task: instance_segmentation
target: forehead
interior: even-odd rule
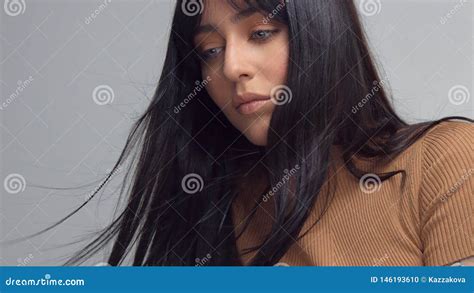
[[[230,14],[237,12],[234,9],[227,0],[205,0],[204,3],[203,12],[201,16],[201,23],[217,18],[224,18]]]
[[[236,23],[243,18],[252,14],[258,11],[254,8],[249,6],[242,0],[206,0],[204,3],[204,7],[200,23],[205,24],[210,23],[216,25],[219,23],[224,23],[227,21],[231,23]]]
[[[238,7],[234,7],[225,0],[209,0],[205,3],[209,3],[207,7],[205,6],[200,22],[194,32],[194,37],[196,38],[200,35],[204,35],[208,33],[217,32],[221,33],[226,27],[243,23],[245,19],[254,19],[253,22],[260,23],[263,19],[263,15],[256,7],[243,6],[240,2]],[[256,16],[259,20],[254,20]]]

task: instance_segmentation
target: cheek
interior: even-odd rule
[[[278,85],[284,84],[286,83],[287,75],[287,69],[288,63],[283,60],[281,60],[283,61],[275,65],[275,68],[273,68],[274,75],[276,80],[275,79],[275,83],[280,84]]]
[[[222,110],[225,110],[222,108],[228,107],[229,100],[230,102],[232,97],[226,95],[226,93],[230,93],[228,86],[224,80],[217,74],[210,74],[203,69],[203,76],[205,77],[209,76],[210,80],[209,84],[206,87],[208,93],[211,98],[218,107]]]
[[[285,83],[286,81],[288,69],[288,67],[289,53],[287,47],[280,55],[280,58],[278,58],[278,62],[274,62],[276,63],[275,68],[276,75],[277,75],[281,84]]]
[[[266,53],[269,59],[265,64],[265,70],[267,78],[272,82],[273,86],[284,84],[286,83],[288,69],[289,55],[289,51],[288,44],[283,41],[277,44],[267,51]]]

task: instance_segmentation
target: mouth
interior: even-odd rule
[[[259,95],[241,95],[243,96],[238,96],[238,101],[239,99],[238,105],[235,109],[241,114],[246,115],[251,114],[257,111],[270,100],[270,97],[263,96]]]

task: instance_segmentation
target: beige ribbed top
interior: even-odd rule
[[[406,170],[405,188],[401,188],[402,175],[398,174],[378,185],[364,184],[349,173],[340,156],[340,150],[336,148],[332,155],[335,167],[329,170],[328,180],[331,191],[335,192],[326,211],[317,224],[303,237],[296,241],[280,261],[291,266],[435,266],[448,265],[458,260],[474,255],[473,245],[474,149],[474,125],[466,122],[448,121],[436,126],[394,160],[387,164],[372,164],[367,171],[374,172],[385,172],[397,170]],[[272,196],[266,202],[262,202],[249,226],[237,241],[238,250],[261,243],[272,222],[273,207]],[[232,207],[236,233],[240,233],[244,225],[242,221],[250,212],[255,200],[250,193],[240,195]],[[321,213],[325,203],[324,197],[320,197],[303,228],[301,234],[311,226]],[[243,263],[247,264],[253,253],[242,256]],[[328,191],[328,184],[324,184],[321,195]],[[356,160],[358,166],[368,166],[362,161]]]

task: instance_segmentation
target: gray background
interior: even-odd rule
[[[1,182],[0,241],[21,237],[35,232],[53,223],[81,204],[100,182],[116,160],[132,123],[149,102],[160,74],[174,3],[168,0],[148,1],[27,1],[17,16],[2,5],[0,31],[1,52],[0,57],[1,120],[0,176]],[[375,11],[360,8],[371,44],[382,70],[382,76],[388,77],[396,108],[403,117],[412,122],[438,118],[449,115],[461,115],[474,118],[472,91],[473,48],[472,1],[418,1],[383,0],[375,2]],[[117,199],[117,188],[122,173],[118,172],[99,200],[95,199],[75,216],[55,229],[35,238],[12,245],[2,245],[0,251],[0,265],[56,265],[61,263],[67,255],[85,243],[64,246],[67,242],[75,241],[104,226],[110,221]],[[100,105],[93,100],[93,90],[100,85],[108,85],[115,93],[108,104]],[[87,264],[105,261],[105,251]],[[15,187],[11,178],[20,175],[24,181]],[[46,187],[81,187],[73,190],[51,190]],[[449,97],[450,89],[456,90],[462,86],[459,95]]]

